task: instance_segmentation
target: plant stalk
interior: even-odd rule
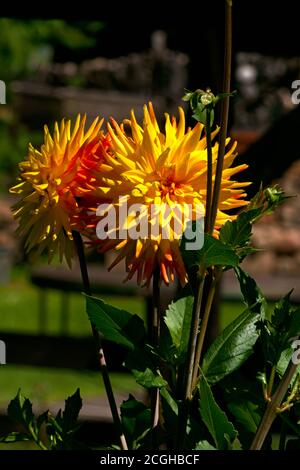
[[[271,397],[274,383],[276,372],[276,366],[273,366],[271,370],[270,377],[267,388],[267,397]]]
[[[200,315],[203,295],[204,279],[203,273],[199,278],[199,286],[197,290],[197,297],[194,301],[191,328],[189,342],[188,357],[186,373],[186,379],[184,385],[184,400],[191,400],[192,396],[192,384],[195,355],[197,340],[198,335],[199,331]]]
[[[114,424],[118,434],[120,445],[122,450],[128,450],[126,439],[122,429],[122,424],[120,418],[111,383],[108,371],[105,357],[100,336],[95,326],[90,321],[93,336],[97,351],[100,369],[102,374],[103,381],[105,388]],[[79,232],[73,230],[72,234],[78,257],[81,273],[84,291],[86,295],[92,295],[86,261],[84,253],[83,241]]]
[[[187,355],[187,360],[184,373],[183,382],[183,394],[182,401],[179,407],[178,427],[177,438],[177,449],[184,449],[184,443],[186,435],[186,430],[190,405],[192,398],[192,383],[195,353],[196,343],[199,329],[200,315],[203,293],[204,277],[204,273],[202,270],[198,275],[198,283],[196,296],[194,300],[190,333],[188,350]]]
[[[213,233],[218,208],[221,185],[225,150],[228,123],[229,105],[229,96],[221,100],[221,124],[217,162],[215,180],[212,201],[211,218],[209,232]],[[230,93],[231,74],[232,52],[232,4],[231,0],[225,0],[225,40],[224,63],[224,70],[222,90],[223,93]]]
[[[160,281],[160,270],[158,265],[154,271],[153,278],[153,306],[151,328],[152,328],[151,335],[151,344],[155,347],[159,347],[160,331],[160,289],[159,285]],[[152,438],[152,445],[153,449],[156,449],[158,445],[158,440],[157,438],[159,422],[160,406],[160,393],[159,388],[153,388],[150,393],[151,407],[151,416]]]
[[[210,231],[211,223],[211,214],[212,192],[212,155],[211,132],[211,125],[210,121],[211,119],[211,113],[210,109],[207,109],[206,114],[206,121],[205,128],[206,132],[207,150],[207,175],[206,194],[206,198],[205,221],[205,225],[204,230],[206,234]]]
[[[194,389],[197,383],[198,377],[199,367],[201,359],[204,343],[206,333],[209,319],[212,305],[214,299],[217,283],[222,272],[217,272],[214,278],[211,283],[209,291],[207,298],[200,330],[197,340],[195,355],[194,365],[192,383],[192,389]]]
[[[260,450],[262,447],[264,442],[275,419],[279,408],[284,398],[298,365],[293,363],[291,360],[275,392],[271,398],[268,404],[264,415],[258,429],[250,448],[250,450]]]

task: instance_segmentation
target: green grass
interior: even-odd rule
[[[25,273],[15,269],[11,282],[7,285],[0,285],[0,331],[28,333],[35,334],[39,333],[39,290],[30,284]],[[90,334],[90,328],[84,305],[84,296],[79,293],[71,293],[69,296],[69,315],[68,319],[69,329],[68,333],[72,336],[85,336]],[[62,296],[61,292],[49,289],[46,289],[46,296],[45,314],[46,318],[46,333],[52,335],[58,335],[60,332],[60,316]],[[104,301],[112,303],[117,307],[122,308],[142,316],[145,316],[145,303],[142,298],[120,297],[111,298],[103,296]]]
[[[90,397],[104,396],[105,392],[101,376],[99,372],[81,371],[74,371],[66,369],[57,369],[10,365],[1,366],[0,373],[0,405],[3,409],[16,394],[20,387],[23,394],[33,400],[36,406],[47,406],[47,402],[64,400],[68,396],[74,393],[79,386],[83,398]],[[118,393],[130,393],[138,388],[132,376],[128,374],[116,373],[111,373],[111,379],[113,387]]]
[[[58,370],[47,368],[26,367],[8,364],[0,367],[0,404],[3,408],[16,393],[20,386],[24,394],[31,398],[34,403],[44,403],[48,401],[61,400],[73,393],[76,388],[80,387],[83,398],[97,396],[104,393],[101,379],[97,373],[84,371]],[[14,271],[10,284],[0,286],[0,340],[1,338],[1,331],[12,332],[31,333],[38,334],[39,304],[39,291],[29,283],[26,273],[23,269]],[[69,322],[69,334],[73,336],[85,336],[90,334],[90,328],[84,308],[84,297],[80,294],[72,293],[70,297]],[[59,335],[61,292],[50,290],[47,293],[47,334]],[[103,299],[116,306],[140,315],[145,316],[145,304],[142,298],[129,298],[116,297]],[[232,321],[244,308],[241,303],[227,302],[222,302],[221,309],[220,325],[222,329]],[[136,386],[133,379],[127,374],[112,374],[112,379],[115,390],[121,392],[133,391]]]

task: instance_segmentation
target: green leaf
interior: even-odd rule
[[[7,412],[9,417],[18,423],[23,424],[27,428],[32,425],[34,425],[34,415],[32,409],[32,404],[29,399],[25,398],[22,394],[20,388],[16,396],[13,400],[12,400],[8,406]]]
[[[279,359],[276,366],[276,370],[280,377],[282,377],[289,363],[294,352],[294,350],[292,347],[288,347],[288,348],[282,351]]]
[[[170,394],[167,388],[162,388],[160,392],[161,397],[165,400],[168,405],[170,409],[175,414],[173,415],[178,416],[178,404],[173,398]]]
[[[288,319],[291,307],[290,298],[292,291],[291,289],[291,291],[287,293],[284,297],[277,302],[276,302],[271,318],[271,323],[274,328],[279,328],[284,327],[285,324]]]
[[[173,398],[167,388],[163,387],[160,391],[161,401],[162,406],[161,408],[166,431],[169,438],[177,435],[178,429],[178,405],[177,401]]]
[[[266,320],[262,325],[262,330],[261,332],[263,351],[266,362],[272,365],[275,365],[279,371],[283,368],[285,361],[285,357],[291,346],[291,341],[299,336],[300,332],[300,309],[294,309],[290,299],[291,291],[289,293],[276,303],[270,321]]]
[[[260,314],[262,321],[265,317],[267,312],[267,302],[260,289],[253,278],[246,272],[241,269],[240,267],[236,267],[234,271],[237,278],[239,282],[244,301],[248,308],[255,314]]]
[[[230,442],[229,436],[225,435],[228,440],[228,448],[229,450],[238,451],[243,450],[242,445],[239,439],[237,438],[232,442]]]
[[[209,441],[203,440],[196,444],[196,445],[194,450],[198,450],[203,451],[207,450],[209,451],[214,450],[218,450],[213,446],[208,442]]]
[[[155,351],[146,346],[143,350],[138,348],[132,351],[130,351],[125,361],[125,367],[131,370],[138,384],[146,388],[160,388],[166,385],[167,383],[158,373],[158,365],[156,362],[157,357],[154,352]]]
[[[86,304],[87,312],[91,322],[95,325],[99,332],[103,334],[104,338],[132,350],[136,347],[144,343],[146,335],[144,324],[141,318],[122,309],[119,309],[108,304],[99,299],[90,296],[86,296]]]
[[[46,411],[40,415],[38,417],[36,420],[37,426],[39,430],[42,425],[47,422],[49,416],[49,412],[48,410]]]
[[[155,388],[159,388],[163,387],[167,385],[167,383],[161,376],[154,373],[151,369],[147,368],[143,371],[133,370],[132,371],[137,383],[142,386],[148,389]]]
[[[82,399],[80,395],[80,391],[78,387],[76,392],[71,396],[66,399],[65,404],[65,408],[62,415],[63,432],[68,432],[73,429],[77,427],[77,421],[80,411],[82,407]]]
[[[258,410],[258,405],[250,401],[246,400],[237,401],[228,403],[228,407],[230,411],[235,417],[237,422],[238,422],[249,432],[255,434],[259,425],[261,420],[261,416]]]
[[[218,450],[228,450],[228,441],[233,442],[237,436],[237,432],[234,428],[232,423],[228,419],[225,413],[224,413],[216,402],[210,387],[205,377],[202,375],[199,385],[200,399],[200,412],[202,419],[211,435]]]
[[[250,239],[252,234],[252,225],[253,221],[260,211],[257,209],[252,209],[254,210],[241,212],[234,221],[227,221],[222,227],[220,231],[220,241],[234,249],[241,260],[250,252],[255,250],[249,246]]]
[[[208,381],[213,384],[217,382],[240,367],[252,353],[253,347],[257,340],[259,335],[256,324],[260,317],[258,314],[254,315],[251,311],[246,310],[228,326],[223,331],[216,339],[205,354],[201,368]]]
[[[203,266],[205,269],[211,266],[217,265],[220,266],[229,266],[233,267],[238,265],[239,259],[234,250],[217,239],[208,234],[204,234],[204,242],[203,247],[199,250],[195,251],[186,249],[186,243],[190,241],[183,236],[180,247],[183,258],[186,265],[188,269],[194,266]]]
[[[10,443],[26,441],[32,440],[32,438],[27,434],[19,432],[11,432],[5,436],[0,438],[0,442],[5,443]]]
[[[201,123],[204,125],[206,125],[207,115],[207,111],[206,106],[202,105],[204,104],[199,103],[197,107],[194,111],[192,115],[192,118]],[[212,127],[214,122],[214,111],[211,107],[210,112],[210,127]]]
[[[169,305],[164,319],[170,333],[172,340],[177,352],[178,361],[181,363],[185,360],[186,355],[188,346],[189,336],[192,313],[194,299],[191,295],[187,297],[183,297],[175,302],[173,302]]]
[[[137,401],[131,394],[128,399],[122,403],[121,408],[121,417],[126,437],[130,444],[131,448],[135,449],[139,447],[141,442],[145,437],[149,431],[151,427],[151,412],[149,408],[145,406],[142,402]]]

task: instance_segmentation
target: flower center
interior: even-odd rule
[[[174,182],[172,178],[168,177],[170,178],[168,178],[162,182],[161,183],[159,188],[161,192],[161,196],[163,197],[167,195],[167,194],[172,195],[174,194],[176,189],[178,186],[178,184]]]

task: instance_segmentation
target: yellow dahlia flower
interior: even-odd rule
[[[140,215],[129,214],[124,226],[110,227],[108,239],[100,243],[100,250],[104,252],[112,248],[119,250],[119,254],[111,267],[125,259],[129,279],[137,272],[138,282],[149,285],[154,269],[159,265],[161,276],[167,285],[176,273],[182,283],[186,283],[187,277],[179,246],[180,238],[186,226],[180,222],[175,207],[182,207],[183,214],[187,205],[192,206],[191,219],[195,220],[197,216],[196,207],[205,207],[206,195],[207,161],[206,138],[200,138],[204,127],[199,123],[192,129],[186,129],[184,111],[179,107],[179,121],[166,114],[164,133],[160,129],[151,103],[144,107],[144,121],[142,126],[138,125],[133,110],[130,119],[123,123],[131,128],[127,132],[114,121],[108,126],[113,156],[107,153],[105,157],[106,167],[110,167],[110,175],[103,178],[103,186],[107,186],[107,196],[112,202],[108,209],[108,214],[113,211],[120,214],[123,205],[142,204],[145,209]],[[243,188],[248,183],[238,183],[230,179],[233,175],[246,168],[246,164],[231,168],[235,155],[236,143],[226,153],[225,157],[220,199],[215,228],[216,230],[228,220],[234,217],[224,212],[230,209],[240,207],[248,203],[243,199],[246,195]],[[149,229],[158,222],[160,231],[134,239],[129,236],[123,239],[120,231],[147,222]],[[215,174],[218,144],[213,145],[213,175]],[[168,238],[162,236],[162,231],[166,225],[170,226]],[[156,209],[151,212],[153,205]]]
[[[48,252],[49,262],[57,251],[62,261],[63,256],[70,265],[73,250],[72,235],[72,218],[76,216],[78,209],[78,197],[95,188],[91,185],[96,181],[93,171],[96,166],[99,172],[102,155],[102,135],[99,131],[103,122],[96,118],[86,132],[85,129],[86,115],[82,119],[79,115],[72,130],[70,120],[62,120],[60,124],[56,123],[52,137],[46,125],[44,129],[44,142],[39,151],[30,144],[27,158],[19,164],[20,174],[17,185],[11,188],[10,192],[19,195],[20,199],[13,207],[13,215],[19,222],[17,233],[25,238],[25,247],[27,252],[33,250],[37,256],[44,251]]]

